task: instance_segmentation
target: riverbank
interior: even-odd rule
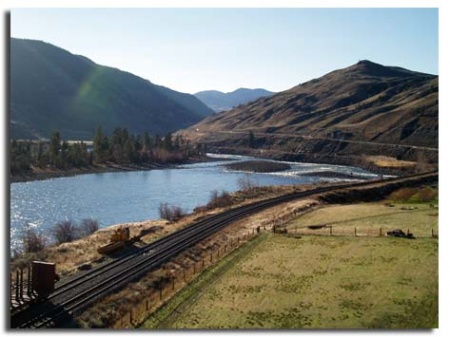
[[[67,177],[85,174],[116,172],[139,171],[143,171],[159,169],[168,169],[175,168],[179,165],[211,161],[217,160],[206,156],[199,156],[197,157],[193,157],[179,163],[167,164],[157,163],[133,164],[123,164],[119,165],[114,163],[109,163],[98,165],[92,165],[87,167],[81,168],[60,169],[49,167],[50,168],[41,169],[33,166],[30,171],[24,171],[18,174],[10,175],[9,180],[10,183],[43,180],[55,178]]]
[[[357,167],[378,175],[390,175],[399,176],[423,172],[430,172],[438,169],[437,163],[422,163],[410,161],[399,160],[393,157],[383,156],[349,155],[345,156],[327,155],[317,156],[313,154],[298,154],[289,152],[242,148],[238,149],[233,147],[216,147],[210,146],[209,150],[214,153],[221,154],[219,153],[238,155],[243,155],[257,158],[291,162],[308,163],[336,165]]]

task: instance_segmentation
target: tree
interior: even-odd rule
[[[61,148],[61,137],[59,131],[56,130],[52,132],[50,140],[50,150],[49,148],[50,155],[50,159],[52,164],[56,164]]]
[[[172,135],[173,134],[169,133],[164,137],[164,141],[163,146],[165,150],[169,151],[173,150],[173,144]]]
[[[11,173],[17,173],[23,171],[29,170],[31,163],[31,153],[29,143],[25,142],[13,140],[11,143],[10,151],[11,157],[11,162],[10,169]]]
[[[152,148],[152,141],[149,133],[146,131],[144,134],[143,146],[143,150],[146,152],[150,151]]]
[[[104,135],[101,126],[99,126],[96,131],[93,144],[94,160],[98,163],[102,163],[106,161],[108,156],[109,148],[109,142],[108,137]]]

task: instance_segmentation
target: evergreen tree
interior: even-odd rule
[[[52,164],[56,165],[58,160],[59,153],[61,148],[61,137],[59,131],[54,131],[52,132],[50,140],[50,150],[49,148],[50,155],[50,159]]]
[[[93,154],[95,162],[99,163],[103,163],[108,159],[109,147],[110,149],[108,137],[105,135],[103,133],[101,126],[99,126],[96,131],[93,143]]]

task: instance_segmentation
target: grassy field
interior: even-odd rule
[[[223,273],[220,278],[206,284],[198,296],[184,303],[183,308],[166,328],[189,329],[312,329],[419,328],[423,329],[436,328],[438,320],[438,242],[435,238],[423,237],[413,240],[386,237],[352,236],[303,236],[299,238],[264,233],[258,244]],[[423,226],[429,229],[437,225],[436,209],[432,214],[425,208],[398,214],[399,210],[386,207],[381,204],[363,204],[359,205],[324,208],[299,218],[290,224],[291,228],[307,222],[313,224],[338,220],[343,227],[368,226],[378,227],[383,219],[383,227],[404,228],[406,223],[413,233]],[[376,209],[393,213],[375,216]]]
[[[293,230],[297,228],[299,233],[304,233],[307,226],[322,225],[329,225],[333,226],[333,233],[337,235],[339,234],[350,235],[357,229],[357,234],[362,236],[367,235],[378,235],[381,227],[383,233],[395,229],[401,229],[405,232],[409,230],[417,237],[430,237],[432,229],[434,234],[438,234],[438,210],[435,208],[430,208],[429,204],[390,204],[391,208],[383,203],[361,203],[363,204],[345,205],[337,205],[322,208],[298,218],[288,224],[288,229]],[[328,234],[330,230],[326,228],[307,232],[317,234]]]

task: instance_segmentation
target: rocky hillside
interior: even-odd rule
[[[438,148],[438,77],[401,68],[384,66],[368,61],[361,61],[356,64],[346,68],[333,71],[323,76],[274,95],[207,118],[191,128],[191,137],[212,145],[231,146],[242,146],[246,144],[253,148],[277,150],[292,154],[321,156],[376,155],[389,155],[400,158],[413,159],[418,156],[415,147]],[[437,151],[431,150],[431,157],[437,161]],[[251,131],[252,135],[250,144],[250,137],[246,136]]]
[[[64,139],[92,139],[97,126],[101,126],[106,133],[110,133],[117,127],[127,128],[131,133],[142,133],[147,131],[153,134],[163,134],[191,126],[213,112],[194,96],[174,91],[118,69],[98,65],[85,57],[72,54],[60,48],[40,41],[16,39],[12,38],[10,42],[10,104],[11,138],[33,139],[40,138],[48,138],[52,130],[59,130]]]
[[[226,111],[245,103],[251,102],[261,97],[265,97],[273,95],[274,93],[264,89],[254,89],[240,88],[232,92],[226,93],[214,90],[203,91],[193,94],[199,99],[206,105],[212,109],[217,112]]]

